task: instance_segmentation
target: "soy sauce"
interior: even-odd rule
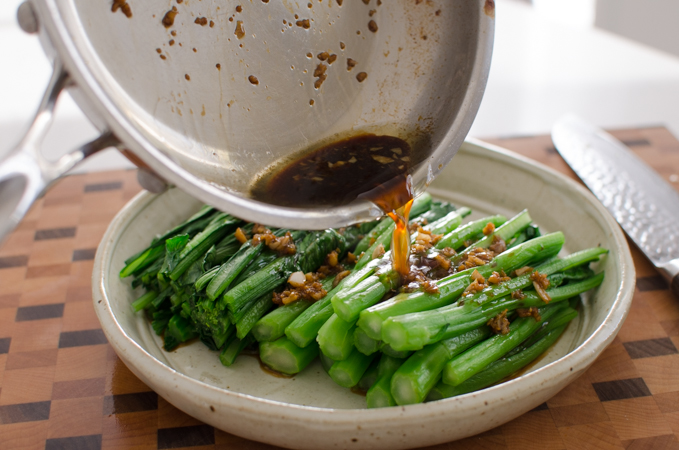
[[[396,224],[392,237],[392,242],[391,246],[392,254],[392,263],[395,270],[402,276],[408,275],[410,271],[409,257],[410,247],[410,232],[408,227],[409,215],[413,200],[411,199],[405,205],[398,209],[387,213]]]
[[[394,178],[404,183],[405,175],[410,167],[411,147],[407,142],[399,138],[391,136],[364,134],[329,144],[297,159],[271,174],[260,179],[251,190],[252,197],[265,202],[283,206],[302,207],[335,206],[345,205],[357,199],[360,195],[384,185],[393,184]]]
[[[392,255],[394,267],[401,275],[408,275],[409,242],[408,217],[413,198],[411,180],[408,173],[411,166],[412,150],[407,142],[395,136],[363,134],[326,145],[296,160],[260,179],[251,190],[252,197],[265,202],[283,206],[300,207],[341,206],[363,198],[370,200],[392,218],[396,224],[392,242]]]

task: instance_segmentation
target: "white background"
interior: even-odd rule
[[[483,102],[470,134],[477,137],[499,137],[543,133],[548,133],[553,122],[565,112],[574,112],[602,127],[615,128],[663,124],[679,136],[679,58],[593,27],[593,17],[579,13],[568,16],[540,5],[558,0],[541,0],[534,9],[528,3],[515,0],[497,0],[495,48],[489,82]],[[0,8],[0,154],[4,154],[17,142],[34,112],[49,78],[51,69],[35,36],[26,35],[16,26],[15,12],[21,0],[1,0]],[[54,157],[96,136],[96,132],[69,97],[63,95],[58,107],[57,119],[45,144],[45,154]],[[128,162],[115,151],[107,151],[93,157],[77,170],[107,170],[131,166]],[[587,2],[567,0],[571,8]],[[662,36],[665,32],[662,20],[657,30]],[[646,24],[647,36],[654,26]]]

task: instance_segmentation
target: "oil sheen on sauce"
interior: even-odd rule
[[[392,241],[392,256],[394,268],[404,276],[409,272],[409,244],[408,217],[413,198],[411,180],[407,174],[410,167],[412,154],[410,145],[400,138],[384,135],[363,134],[328,144],[284,166],[259,180],[251,190],[252,198],[276,205],[298,207],[341,206],[358,199],[369,199],[393,219],[396,225]]]

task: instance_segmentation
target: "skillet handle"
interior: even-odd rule
[[[20,142],[0,163],[0,243],[18,224],[28,211],[33,202],[41,196],[50,184],[84,159],[102,149],[118,145],[119,141],[109,132],[104,133],[94,140],[53,162],[43,157],[39,149],[41,143],[53,120],[55,106],[60,93],[72,83],[59,61],[55,61],[54,71],[37,112],[28,130]]]

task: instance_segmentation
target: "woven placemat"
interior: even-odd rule
[[[204,424],[179,411],[148,388],[131,373],[111,349],[102,332],[92,306],[90,280],[95,250],[108,224],[119,209],[140,190],[134,170],[67,176],[38,201],[18,228],[0,248],[0,449],[107,449],[112,448],[159,449],[180,448],[203,449],[269,449],[273,447],[239,438]],[[584,375],[544,404],[509,423],[479,435],[430,448],[554,449],[613,448],[641,449],[679,448],[679,300],[671,297],[663,280],[639,251],[632,245],[638,279],[632,309],[619,335]],[[656,127],[613,132],[676,187],[679,183],[679,143],[665,128]],[[575,177],[554,149],[548,136],[488,140]]]

